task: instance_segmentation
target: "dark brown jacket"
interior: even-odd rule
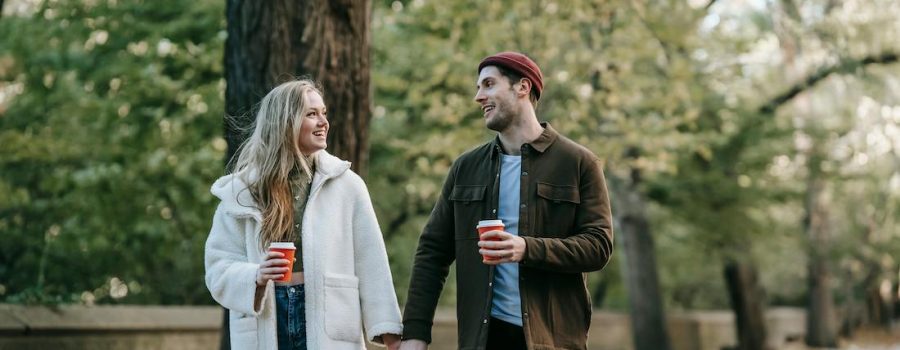
[[[544,131],[536,141],[522,146],[519,234],[526,242],[525,256],[519,267],[523,326],[528,349],[585,349],[591,317],[591,301],[586,285],[586,272],[601,270],[610,259],[613,245],[610,205],[601,161],[587,149],[560,135],[549,124],[543,123]],[[420,238],[415,258],[404,316],[404,338],[431,341],[431,330],[436,306],[451,263],[457,263],[457,309],[459,349],[485,349],[490,318],[493,268],[484,264],[478,251],[476,225],[479,220],[497,218],[500,144],[499,137],[494,140],[462,155],[452,165],[438,200]]]

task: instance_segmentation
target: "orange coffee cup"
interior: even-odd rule
[[[292,271],[295,259],[296,248],[293,242],[272,242],[269,247],[269,251],[274,251],[279,252],[284,254],[283,258],[288,260],[289,262],[286,267],[288,267],[288,271],[284,273],[283,277],[274,281],[281,282],[290,282],[292,277]]]
[[[481,220],[476,227],[479,234],[479,239],[482,240],[481,237],[484,233],[491,231],[498,230],[502,231],[505,227],[502,220]],[[482,255],[484,260],[499,260],[499,258],[495,257]],[[491,240],[496,241],[500,239],[498,238],[488,239]]]

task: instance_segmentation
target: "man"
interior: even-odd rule
[[[430,341],[435,308],[451,263],[457,263],[457,298],[458,344],[460,349],[584,349],[592,313],[585,272],[601,270],[610,259],[613,243],[610,207],[601,161],[587,149],[560,135],[548,123],[539,123],[534,109],[543,89],[543,76],[538,66],[522,53],[504,52],[483,59],[478,67],[476,103],[480,103],[487,128],[499,133],[494,140],[463,154],[452,165],[437,203],[421,235],[415,258],[404,316],[403,349],[425,349]],[[501,219],[506,228],[487,232],[479,239],[475,226],[482,219]]]

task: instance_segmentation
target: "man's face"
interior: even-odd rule
[[[520,108],[517,103],[517,96],[508,78],[502,75],[496,66],[486,66],[480,72],[477,82],[477,92],[474,99],[481,106],[487,127],[492,130],[502,132],[509,127],[520,112]]]

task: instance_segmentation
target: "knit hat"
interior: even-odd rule
[[[478,67],[479,74],[485,66],[496,65],[511,70],[528,79],[532,82],[532,88],[535,92],[538,99],[543,89],[543,76],[541,71],[535,62],[523,54],[516,52],[503,52],[484,58],[480,63]]]

